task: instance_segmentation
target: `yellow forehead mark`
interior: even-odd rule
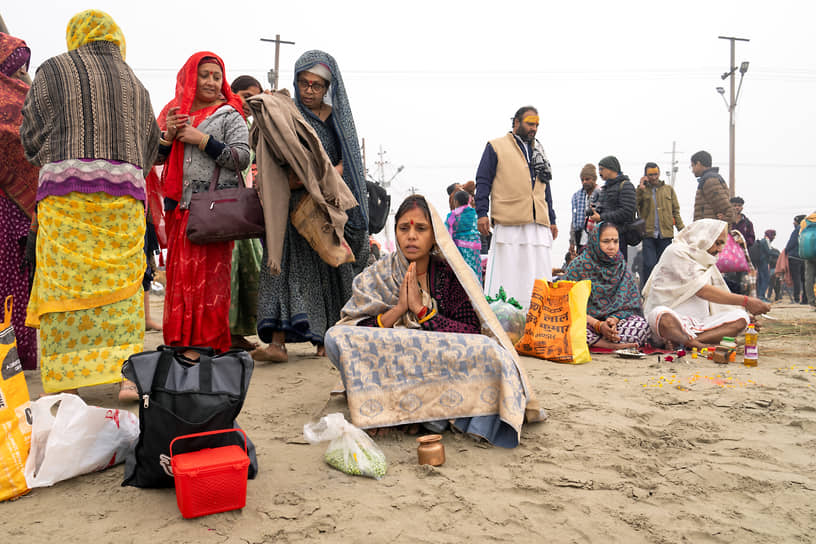
[[[523,118],[523,121],[530,124],[538,124],[539,122],[539,116],[535,115],[528,115]]]

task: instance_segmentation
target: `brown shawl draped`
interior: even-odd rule
[[[317,205],[328,213],[330,223],[339,241],[343,239],[347,216],[345,210],[355,207],[358,203],[338,172],[332,165],[314,129],[303,118],[287,92],[257,94],[247,100],[254,119],[250,133],[250,146],[255,149],[258,174],[256,180],[263,205],[268,253],[268,266],[273,274],[279,274],[285,232],[289,216],[289,170],[300,180]]]

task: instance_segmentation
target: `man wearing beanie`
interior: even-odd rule
[[[660,180],[660,170],[657,164],[653,162],[647,162],[644,168],[644,174],[636,191],[637,205],[639,216],[645,220],[645,232],[642,242],[642,254],[641,289],[645,284],[663,252],[672,242],[675,227],[678,232],[684,228],[684,224],[680,215],[680,208],[678,199],[673,187]]]
[[[598,206],[600,202],[601,192],[597,185],[597,175],[595,165],[587,164],[580,170],[580,177],[582,188],[573,194],[571,201],[572,205],[572,216],[570,238],[570,252],[573,257],[580,253],[586,244],[588,239],[587,225],[588,217],[587,210],[592,214],[592,209]]]
[[[712,167],[712,158],[709,152],[699,151],[691,156],[691,170],[697,178],[698,184],[695,199],[693,221],[706,218],[723,220],[732,225],[737,219],[729,199],[730,195],[728,187],[725,181],[718,173],[718,167]]]
[[[552,205],[550,182],[552,178],[551,167],[542,146],[535,137],[539,124],[538,112],[533,106],[525,106],[517,110],[512,120],[512,131],[487,143],[477,170],[475,205],[480,233],[485,237],[494,228],[485,277],[485,293],[494,297],[502,286],[507,295],[517,299],[525,308],[529,307],[534,281],[538,278],[552,279],[552,269],[550,252],[553,240],[557,235],[556,218]]]
[[[619,227],[620,243],[620,250],[626,260],[628,254],[626,242],[623,235],[628,225],[634,221],[636,210],[636,194],[635,189],[627,176],[622,174],[620,164],[617,158],[613,156],[607,156],[600,160],[598,166],[599,175],[605,182],[602,193],[600,207],[590,218],[597,223],[602,222],[611,222]]]

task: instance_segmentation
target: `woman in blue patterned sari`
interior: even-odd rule
[[[354,254],[355,262],[334,268],[324,262],[289,222],[285,232],[280,274],[274,277],[266,266],[261,269],[258,316],[258,337],[269,345],[252,353],[256,360],[283,362],[288,360],[285,342],[311,342],[317,346],[317,355],[324,355],[323,338],[326,330],[340,318],[340,310],[351,295],[352,278],[366,266],[369,251],[368,236],[368,197],[356,129],[340,72],[334,59],[326,53],[314,50],[304,53],[295,64],[294,99],[302,115],[315,130],[327,154],[360,205],[347,211],[348,219],[345,228],[345,239]],[[290,214],[307,192],[298,180],[290,180]],[[263,260],[267,260],[266,249]]]

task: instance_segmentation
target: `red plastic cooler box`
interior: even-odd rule
[[[178,507],[184,518],[191,518],[243,508],[246,502],[246,494],[249,460],[246,447],[246,434],[240,429],[226,429],[192,434],[176,437],[170,444],[171,465],[173,470]],[[244,449],[236,445],[205,449],[173,456],[173,445],[176,441],[195,437],[219,434],[228,432],[240,432],[244,437]]]

